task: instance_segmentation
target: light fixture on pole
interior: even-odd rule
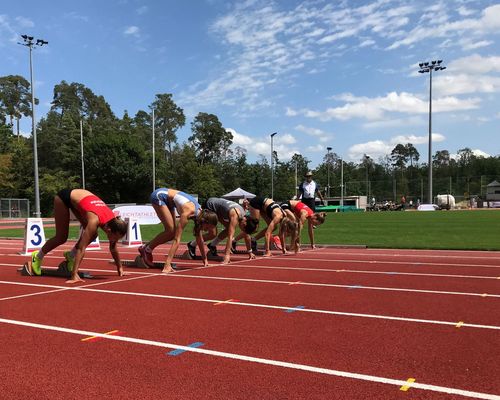
[[[29,48],[30,68],[30,84],[31,88],[32,118],[33,151],[34,163],[34,174],[35,196],[35,217],[41,217],[40,208],[39,178],[38,169],[37,141],[35,115],[35,100],[34,93],[33,76],[33,72],[32,51],[34,46],[42,46],[48,44],[48,42],[42,39],[36,39],[36,43],[33,36],[21,35],[23,39],[24,43],[17,43]]]
[[[277,132],[273,132],[275,133],[270,134],[271,142],[271,197],[273,200],[274,196],[274,164],[273,160],[274,156],[273,145],[273,139]]]
[[[443,60],[435,60],[435,61],[419,63],[420,70],[417,72],[422,73],[429,73],[430,80],[429,81],[429,129],[428,136],[429,134],[428,143],[428,200],[429,204],[433,204],[432,181],[432,72],[446,69],[446,67],[441,65]]]
[[[332,149],[332,147],[327,147],[327,197],[330,197],[330,162],[331,164],[330,156],[330,152]]]

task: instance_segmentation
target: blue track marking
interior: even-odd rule
[[[167,355],[174,356],[180,355],[181,354],[187,351],[188,350],[180,349],[175,349],[177,350],[173,350],[167,353]],[[196,342],[189,344],[187,347],[197,348],[202,346],[205,344],[201,342]]]
[[[304,307],[306,306],[298,305],[300,306],[296,306],[296,307],[285,310],[284,311],[288,313],[292,313],[298,310],[306,308]]]

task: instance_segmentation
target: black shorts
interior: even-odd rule
[[[273,212],[275,209],[279,209],[284,216],[284,213],[280,205],[275,202],[271,202],[267,207],[265,211],[267,216],[271,221],[273,218]]]
[[[315,198],[302,198],[301,201],[310,208],[311,208],[312,211],[315,212]]]
[[[283,210],[288,210],[292,211],[291,206],[289,202],[284,202],[280,204],[280,205]]]
[[[70,197],[72,190],[73,189],[63,189],[57,193],[57,195],[63,202],[65,204],[67,208],[72,210],[73,208]]]
[[[257,196],[249,200],[249,204],[251,207],[260,211],[262,211],[264,204],[267,199],[267,198]]]

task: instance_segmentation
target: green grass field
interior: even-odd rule
[[[472,211],[405,212],[339,213],[329,213],[326,222],[315,230],[316,244],[351,244],[366,245],[371,248],[394,248],[500,250],[500,211],[490,210]],[[148,241],[162,229],[161,225],[141,225],[142,240]],[[24,232],[20,229],[0,230],[0,237],[22,237]],[[192,240],[192,225],[188,225],[183,235],[182,241]],[[70,238],[76,238],[78,234],[78,228],[71,227]],[[54,228],[45,228],[46,239],[54,234]],[[303,244],[308,245],[307,228],[303,233]],[[101,230],[100,235],[101,240],[106,239],[105,235]]]

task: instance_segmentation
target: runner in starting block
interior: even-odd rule
[[[57,269],[47,268],[41,268],[41,276],[50,276],[61,277],[69,279],[71,276],[71,272],[72,271],[68,270],[66,261],[62,261],[59,265]],[[29,262],[25,262],[23,267],[17,270],[24,276],[39,276],[34,273],[31,267]],[[83,271],[79,271],[78,274],[82,279],[91,279],[94,277],[90,273]]]

